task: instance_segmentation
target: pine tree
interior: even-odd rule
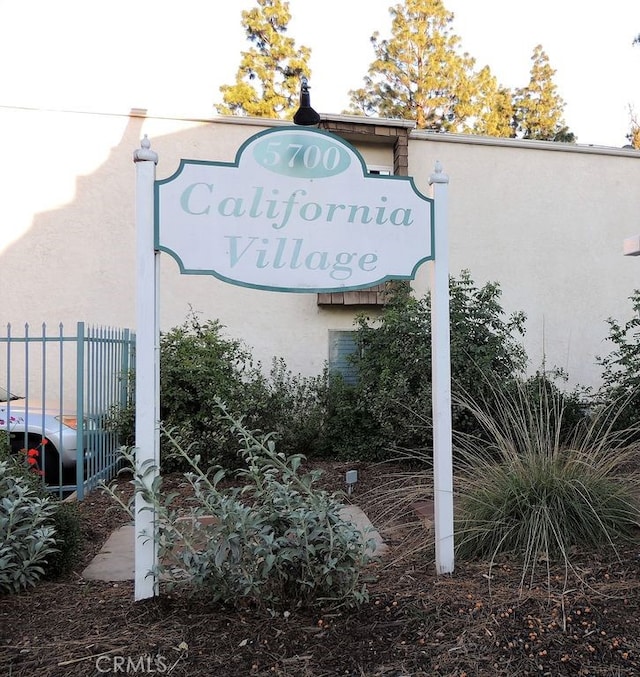
[[[634,109],[631,105],[629,108],[630,124],[630,130],[626,137],[630,144],[634,149],[640,149],[640,124]]]
[[[626,137],[632,147],[636,149],[640,149],[640,124],[638,121],[634,108],[629,106],[630,124],[630,130]],[[640,45],[640,33],[634,39],[632,45]]]
[[[219,114],[245,115],[259,117],[281,118],[291,119],[299,104],[300,80],[301,76],[310,77],[310,72],[307,66],[311,52],[309,48],[303,46],[296,48],[294,39],[284,35],[290,22],[289,2],[281,0],[257,0],[257,7],[242,12],[242,23],[248,39],[254,46],[242,53],[235,84],[221,86],[220,90],[223,95],[223,103],[215,106]]]
[[[529,85],[517,90],[514,99],[516,137],[527,139],[532,139],[571,142],[575,142],[575,135],[569,131],[563,119],[564,101],[559,95],[553,79],[556,72],[551,66],[547,55],[540,44],[533,51]]]
[[[371,38],[375,59],[370,65],[363,87],[349,92],[351,98],[348,113],[415,120],[418,128],[512,138],[544,139],[574,143],[576,137],[566,126],[563,119],[564,102],[557,92],[548,58],[539,45],[534,52],[529,85],[514,92],[498,83],[487,65],[476,73],[474,60],[469,54],[460,52],[460,38],[452,33],[453,14],[445,8],[443,0],[406,0],[390,9],[392,20],[391,38],[383,41],[377,31]]]
[[[510,89],[500,86],[488,67],[484,67],[477,75],[476,86],[477,93],[475,99],[473,112],[470,118],[464,121],[463,132],[480,135],[509,138],[515,136],[513,118],[514,114],[513,101],[513,95]]]
[[[446,10],[442,0],[406,0],[390,9],[392,20],[391,38],[382,40],[377,31],[371,38],[375,59],[370,66],[362,88],[350,91],[350,113],[416,120],[417,127],[443,131],[459,131],[465,119],[477,113],[477,82],[473,71],[474,61],[468,54],[459,53],[460,39],[451,32],[452,13]]]

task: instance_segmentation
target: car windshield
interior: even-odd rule
[[[0,402],[6,402],[12,400],[21,399],[20,396],[14,394],[1,387],[0,388]]]

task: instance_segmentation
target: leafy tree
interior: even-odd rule
[[[220,86],[224,103],[215,105],[219,114],[277,118],[292,118],[298,106],[301,76],[311,77],[307,64],[311,53],[309,48],[302,46],[296,49],[295,40],[284,35],[291,17],[288,2],[281,0],[257,0],[257,7],[242,12],[242,24],[253,47],[242,53],[235,84]]]
[[[547,55],[541,45],[537,45],[533,51],[529,85],[517,90],[514,99],[516,135],[521,138],[568,142],[575,142],[575,136],[568,129],[563,119],[564,102],[557,92],[557,88],[553,81],[556,71],[552,69]]]
[[[392,19],[391,39],[381,39],[377,31],[371,38],[375,57],[364,80],[364,87],[350,92],[351,100],[349,112],[391,118],[416,119],[417,127],[444,131],[458,131],[462,121],[478,112],[478,81],[473,69],[475,61],[467,54],[459,52],[460,39],[451,32],[452,13],[447,10],[441,0],[407,0],[389,9]]]

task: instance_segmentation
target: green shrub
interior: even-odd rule
[[[640,420],[640,292],[636,289],[630,297],[634,317],[623,323],[610,317],[607,321],[609,329],[608,341],[615,347],[607,356],[597,356],[597,361],[602,368],[602,385],[596,398],[605,408],[615,401],[621,409],[616,421],[616,426],[621,429],[637,424]]]
[[[267,408],[260,417],[260,430],[272,430],[279,447],[286,450],[288,454],[314,454],[317,450],[324,432],[327,406],[327,370],[315,377],[308,377],[293,373],[287,369],[285,361],[281,358],[274,358],[267,384],[269,392],[269,402]]]
[[[50,499],[39,496],[25,477],[15,471],[15,465],[8,460],[0,460],[0,593],[15,593],[24,588],[35,585],[44,575],[47,562],[56,550],[55,532],[52,522],[56,507]]]
[[[352,400],[365,428],[344,430],[347,435],[368,437],[373,430],[378,437],[378,444],[369,447],[370,454],[366,460],[378,460],[402,450],[426,449],[432,446],[431,403],[432,399],[431,340],[431,304],[429,295],[417,300],[406,286],[397,286],[389,298],[380,318],[362,316],[358,317],[356,338],[359,349],[353,359],[358,371],[358,382],[346,399],[350,409],[355,409]],[[463,271],[459,279],[450,279],[451,357],[452,388],[483,395],[488,374],[506,384],[522,372],[526,363],[526,353],[515,337],[523,335],[525,317],[521,312],[505,317],[499,302],[501,291],[498,283],[488,283],[481,287],[475,285],[468,271]],[[478,427],[465,408],[453,405],[453,428],[470,432]]]
[[[368,562],[373,543],[368,541],[360,530],[341,516],[341,503],[336,496],[315,487],[319,472],[300,473],[301,455],[286,456],[278,452],[270,436],[254,435],[221,406],[221,414],[241,441],[244,466],[231,477],[222,469],[208,473],[202,470],[198,458],[187,452],[167,433],[177,452],[192,469],[185,477],[193,491],[193,505],[186,519],[179,520],[177,511],[171,509],[171,497],[161,497],[159,481],[149,489],[144,473],[134,476],[135,490],[156,508],[161,564],[157,573],[174,585],[184,585],[184,591],[208,592],[218,601],[239,606],[252,605],[285,608],[323,604],[354,606],[367,599],[366,589],[361,580],[362,571]]]
[[[0,435],[0,460],[4,460],[9,457],[10,451],[11,450],[10,443],[8,437],[4,431]]]
[[[202,322],[194,315],[160,338],[161,421],[181,445],[199,455],[204,466],[216,464],[234,468],[240,461],[233,439],[215,404],[216,397],[223,399],[236,418],[242,417],[248,429],[271,431],[282,449],[311,456],[376,461],[429,450],[432,444],[431,401],[431,317],[430,298],[414,299],[408,285],[393,285],[382,315],[375,320],[361,315],[356,322],[356,338],[359,349],[353,359],[359,375],[357,386],[348,386],[338,374],[304,377],[290,373],[283,359],[274,359],[270,374],[265,376],[241,341],[224,338],[218,321]],[[470,392],[479,398],[490,395],[489,376],[506,388],[522,376],[527,356],[516,338],[524,333],[524,315],[518,312],[506,318],[499,303],[501,291],[497,282],[477,287],[466,270],[450,281],[452,389]],[[124,445],[133,445],[134,409],[118,412],[111,423],[120,431]],[[162,438],[161,465],[164,472],[187,470],[185,460]],[[453,404],[453,426],[457,431],[483,433],[465,408]],[[576,400],[576,417],[581,406]],[[556,388],[552,378],[547,386]]]
[[[254,364],[249,350],[238,340],[225,338],[222,334],[222,326],[216,321],[202,322],[192,313],[183,324],[163,334],[160,343],[160,418],[166,428],[174,430],[178,438],[191,445],[193,453],[199,455],[205,465],[217,463],[233,466],[238,463],[234,440],[215,405],[217,397],[227,402],[230,410],[237,417],[244,416],[247,424],[253,428],[261,428],[260,415],[268,410],[269,394],[265,379],[258,365]],[[165,439],[162,448],[162,465],[165,470],[185,470],[184,460],[172,453]]]
[[[45,578],[56,578],[68,574],[77,562],[83,539],[79,512],[77,503],[58,501],[54,499],[55,510],[52,517],[52,522],[55,533],[56,550],[48,559],[45,568]]]
[[[538,564],[559,559],[569,565],[574,546],[601,549],[606,544],[615,550],[615,542],[632,536],[639,522],[638,497],[638,472],[629,468],[629,462],[637,459],[638,447],[630,443],[636,430],[614,431],[615,408],[604,409],[573,428],[573,437],[565,442],[563,423],[567,410],[566,401],[553,390],[547,391],[542,381],[540,396],[531,398],[531,384],[524,384],[508,393],[498,390],[490,404],[485,400],[475,400],[469,393],[458,396],[458,403],[468,411],[483,429],[483,439],[473,436],[456,435],[460,456],[465,462],[457,478],[457,549],[462,556],[494,559],[505,553],[522,558],[524,574],[533,574]]]
[[[570,444],[581,426],[588,425],[591,399],[590,389],[577,386],[569,390],[557,384],[566,384],[567,377],[562,370],[554,369],[549,372],[539,371],[526,378],[516,378],[505,383],[500,383],[489,377],[484,390],[485,408],[499,417],[505,399],[521,403],[524,411],[535,412],[539,418],[549,418],[548,426],[558,432],[560,444]],[[463,398],[469,399],[478,397],[469,393],[464,393]],[[484,439],[485,429],[481,427],[478,434]],[[485,396],[486,391],[497,393],[497,396]]]
[[[362,401],[358,389],[345,383],[340,374],[331,374],[328,378],[323,426],[318,440],[312,451],[316,457],[371,461],[378,460],[387,453],[380,423]]]
[[[289,372],[283,359],[274,358],[269,377],[265,376],[258,363],[254,363],[250,350],[239,340],[224,338],[222,324],[213,320],[202,322],[192,313],[183,324],[163,334],[160,339],[160,417],[164,425],[184,447],[199,455],[204,465],[220,464],[229,467],[236,467],[241,460],[236,451],[236,443],[216,405],[216,398],[222,398],[236,417],[242,417],[250,429],[271,430],[282,446],[291,452],[308,452],[313,450],[322,432],[326,399],[326,375],[306,377]],[[118,431],[123,445],[132,446],[135,442],[135,410],[133,405],[110,413],[109,426]],[[173,447],[163,437],[161,449],[161,466],[165,472],[186,470],[185,459],[173,453]]]

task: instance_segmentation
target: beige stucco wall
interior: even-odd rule
[[[503,303],[506,311],[523,310],[528,316],[525,342],[533,370],[541,366],[545,358],[547,367],[564,367],[573,382],[596,385],[601,375],[594,356],[608,353],[606,317],[628,318],[632,312],[627,298],[640,284],[640,259],[622,256],[622,241],[640,230],[640,154],[630,150],[581,148],[538,142],[496,142],[488,145],[464,139],[438,141],[438,135],[421,133],[410,143],[410,170],[421,184],[433,169],[434,162],[439,159],[450,177],[449,192],[450,226],[450,264],[453,275],[469,268],[476,282],[499,281],[503,291]],[[424,269],[419,282],[426,284]]]
[[[468,268],[477,282],[500,281],[506,310],[524,310],[528,316],[527,346],[535,368],[546,352],[547,364],[565,367],[577,383],[597,383],[596,354],[605,351],[606,316],[626,317],[629,313],[627,298],[640,280],[640,261],[621,256],[622,239],[640,230],[639,156],[632,151],[589,149],[572,150],[535,142],[485,144],[482,140],[413,133],[409,149],[409,169],[421,191],[430,194],[428,179],[438,159],[450,177],[449,196],[452,273]],[[4,195],[0,208],[0,328],[10,321],[14,326],[85,322],[135,328],[135,167],[131,156],[145,133],[159,156],[157,179],[172,175],[181,158],[232,161],[240,144],[263,127],[250,120],[219,122],[65,112],[0,109],[0,147],[4,148],[0,172]],[[161,324],[163,329],[182,323],[191,307],[205,318],[219,318],[231,335],[243,338],[266,367],[274,356],[282,356],[294,372],[318,374],[328,356],[328,330],[352,328],[353,310],[318,308],[315,295],[262,292],[228,285],[208,276],[181,276],[173,258],[162,255]],[[359,148],[369,165],[391,166],[391,147],[368,143]],[[429,272],[426,265],[420,272],[415,287],[424,292]]]

